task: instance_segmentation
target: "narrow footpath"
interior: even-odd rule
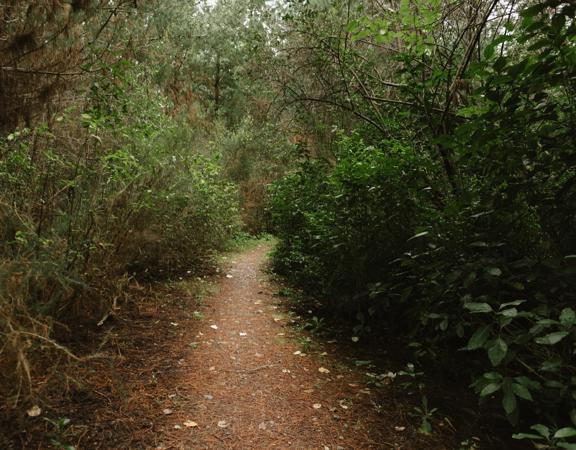
[[[263,270],[269,246],[260,245],[234,257],[220,280],[217,293],[206,299],[202,319],[187,352],[179,362],[178,376],[173,381],[173,392],[162,406],[166,418],[157,437],[157,449],[384,449],[446,448],[434,444],[432,440],[406,429],[406,415],[386,410],[386,405],[378,404],[361,371],[347,366],[331,353],[331,345],[314,346],[314,351],[302,345],[302,333],[291,325],[289,315],[284,313],[275,289]]]

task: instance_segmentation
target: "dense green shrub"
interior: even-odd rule
[[[365,293],[368,285],[387,276],[390,268],[388,263],[404,251],[407,240],[418,223],[423,212],[422,205],[427,195],[428,168],[422,160],[420,166],[408,156],[408,149],[398,150],[398,143],[390,143],[386,151],[365,146],[358,136],[342,139],[337,153],[338,161],[333,170],[322,162],[307,161],[302,164],[301,170],[286,177],[271,187],[271,215],[277,234],[284,239],[277,248],[277,267],[280,272],[301,281],[321,294],[352,294]]]
[[[504,41],[497,39],[485,52],[488,63],[472,65],[470,72],[482,83],[448,135],[429,137],[429,150],[440,144],[452,154],[457,170],[450,189],[420,144],[406,140],[391,146],[388,142],[370,148],[357,137],[342,140],[335,168],[310,161],[271,188],[270,206],[276,234],[282,239],[274,257],[276,268],[299,285],[313,289],[333,311],[356,311],[362,330],[389,331],[417,349],[416,355],[442,367],[466,373],[482,401],[499,401],[509,422],[520,430],[532,425],[533,432],[515,435],[552,448],[576,448],[576,371],[573,364],[576,342],[576,280],[575,231],[576,209],[574,105],[576,62],[574,7],[548,0],[523,11],[521,24],[505,40],[514,42],[514,52],[496,54],[493,49]]]

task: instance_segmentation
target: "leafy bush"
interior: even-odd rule
[[[215,251],[223,248],[239,228],[237,189],[222,177],[218,164],[192,149],[178,122],[165,114],[162,106],[167,100],[138,81],[138,72],[123,64],[111,72],[112,80],[103,79],[94,84],[87,107],[82,111],[70,110],[58,118],[54,125],[14,131],[0,140],[0,340],[2,373],[1,392],[6,406],[13,405],[26,395],[40,387],[37,383],[48,354],[54,350],[73,356],[57,343],[55,336],[75,332],[75,321],[82,318],[95,324],[112,305],[121,307],[128,278],[161,278],[183,273],[198,273],[207,267]]]
[[[338,162],[333,169],[320,162],[304,161],[299,171],[288,176],[271,186],[270,209],[275,231],[282,239],[276,252],[277,270],[299,281],[323,295],[340,294],[333,298],[334,303],[348,294],[358,296],[368,295],[368,286],[388,276],[392,267],[388,263],[407,249],[406,241],[420,222],[425,210],[429,177],[434,168],[431,162],[410,154],[409,148],[399,146],[397,142],[389,142],[386,151],[365,145],[358,136],[341,139],[337,153]],[[333,306],[347,307],[346,301]]]
[[[485,51],[488,63],[472,65],[470,72],[482,83],[459,118],[466,117],[449,135],[429,137],[429,150],[440,144],[458,161],[457,177],[448,189],[433,156],[427,159],[428,149],[408,140],[369,147],[356,136],[341,141],[336,165],[332,168],[306,161],[299,170],[275,184],[271,191],[270,207],[276,233],[282,239],[275,256],[276,269],[298,284],[315,289],[329,310],[357,318],[363,330],[390,331],[417,349],[417,355],[450,371],[466,372],[481,401],[497,402],[513,427],[533,431],[514,435],[548,448],[576,448],[576,371],[572,362],[576,346],[576,298],[574,130],[574,93],[575,68],[574,6],[547,0],[524,10],[518,28],[505,39],[514,42],[513,51],[496,55],[493,48]],[[504,41],[495,39],[495,47]]]

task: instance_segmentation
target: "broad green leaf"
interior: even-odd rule
[[[517,403],[516,398],[513,392],[511,391],[505,391],[504,394],[502,402],[503,407],[507,414],[507,415],[511,415],[512,414],[516,411],[517,407]]]
[[[490,383],[484,387],[480,393],[480,397],[485,397],[494,393],[501,389],[501,383]]]
[[[559,332],[554,332],[544,336],[536,339],[535,342],[544,345],[553,345],[559,342],[566,337],[569,333],[570,332],[564,331],[557,331]]]
[[[492,326],[488,325],[478,329],[472,336],[469,341],[467,347],[468,350],[475,350],[481,348],[487,340],[490,335],[491,327]]]
[[[550,437],[550,431],[548,427],[542,424],[537,424],[530,427],[533,430],[538,432],[539,434],[547,439]]]
[[[529,390],[524,386],[520,384],[516,383],[512,383],[512,390],[514,394],[521,398],[529,401],[533,401],[532,395],[531,395]]]
[[[508,350],[508,345],[503,339],[499,338],[494,340],[488,351],[488,355],[491,362],[493,366],[499,365],[505,357]]]
[[[518,314],[518,310],[515,308],[511,308],[503,310],[498,314],[500,314],[506,317],[516,317]]]
[[[560,429],[555,433],[553,437],[557,439],[562,439],[576,436],[576,428],[570,427],[566,427],[561,429]]]
[[[464,307],[473,313],[485,313],[492,312],[492,308],[489,304],[485,303],[473,302],[468,302],[464,304]]]
[[[503,378],[501,374],[497,372],[490,372],[483,374],[483,378],[487,379],[488,380],[502,380],[502,378]]]

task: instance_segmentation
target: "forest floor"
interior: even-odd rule
[[[409,425],[405,422],[404,412],[391,409],[379,414],[375,411],[375,394],[365,384],[363,375],[342,363],[329,349],[315,346],[313,353],[305,337],[290,325],[290,318],[284,312],[278,298],[273,295],[277,290],[262,271],[268,246],[261,245],[235,257],[224,275],[218,282],[218,292],[206,301],[205,316],[202,325],[191,338],[195,347],[181,361],[182,371],[174,383],[173,399],[166,402],[170,417],[162,433],[158,435],[158,448],[190,449],[321,449],[430,448],[431,441],[405,431]]]
[[[457,449],[454,433],[447,424],[437,420],[434,434],[424,435],[418,431],[418,420],[410,416],[413,406],[393,382],[378,389],[367,383],[366,368],[357,367],[343,354],[339,341],[316,338],[299,327],[297,319],[277,294],[279,286],[266,274],[265,267],[270,244],[261,243],[227,258],[226,266],[211,280],[209,293],[200,298],[182,281],[178,290],[155,291],[142,297],[131,320],[114,319],[106,331],[98,330],[101,339],[103,332],[107,337],[100,351],[107,351],[114,357],[95,360],[91,365],[78,371],[78,378],[84,381],[71,387],[66,399],[42,407],[53,423],[37,419],[36,427],[29,423],[18,438],[21,448],[64,448],[65,443],[79,449],[343,449]],[[64,415],[70,419],[70,425],[53,425]],[[57,442],[56,447],[45,444]]]

